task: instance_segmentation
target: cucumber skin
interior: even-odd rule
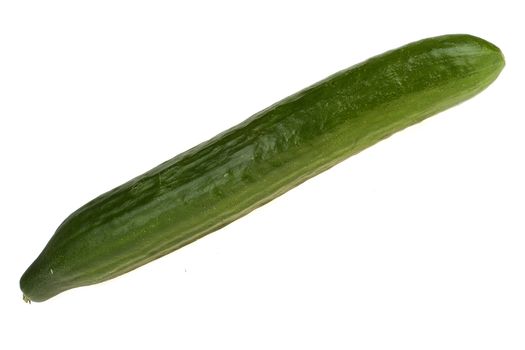
[[[59,227],[39,256],[21,277],[20,284],[26,301],[44,301],[68,289],[97,283],[113,278],[169,253],[228,224],[336,164],[400,130],[476,95],[494,81],[505,65],[503,55],[497,47],[482,39],[468,35],[456,34],[425,39],[382,54],[333,75],[261,111],[240,124],[189,150],[89,202],[70,215]]]

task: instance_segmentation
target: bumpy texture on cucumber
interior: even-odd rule
[[[489,42],[469,35],[445,35],[412,43],[375,57],[333,75],[269,107],[236,126],[164,163],[91,201],[70,215],[59,227],[43,251],[23,275],[20,284],[26,301],[44,301],[68,289],[97,283],[116,277],[162,256],[228,224],[350,156],[407,127],[476,95],[494,81],[504,66],[504,59],[500,50]]]

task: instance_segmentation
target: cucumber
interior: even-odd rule
[[[504,66],[504,57],[497,47],[482,39],[468,35],[445,35],[415,42],[375,57],[333,75],[261,111],[240,124],[193,148],[87,203],[65,219],[37,258],[22,276],[20,283],[26,301],[44,301],[68,289],[102,282],[123,274],[173,251],[230,223],[314,176],[398,131],[474,96],[494,81]]]

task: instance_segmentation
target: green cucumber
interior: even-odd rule
[[[445,35],[415,42],[375,57],[333,75],[261,111],[240,124],[189,150],[87,203],[64,220],[41,253],[22,276],[20,283],[26,301],[44,301],[68,289],[97,283],[111,279],[169,253],[230,223],[303,182],[398,131],[474,96],[494,81],[504,66],[504,57],[497,47],[482,39],[468,35]]]

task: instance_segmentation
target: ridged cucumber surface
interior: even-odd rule
[[[494,81],[504,66],[504,57],[497,47],[482,39],[468,35],[444,35],[415,42],[375,57],[333,75],[261,111],[240,124],[193,148],[87,203],[65,219],[37,258],[22,276],[20,283],[26,301],[44,301],[68,289],[106,281],[154,260],[228,224],[312,177],[398,131],[474,96]]]

